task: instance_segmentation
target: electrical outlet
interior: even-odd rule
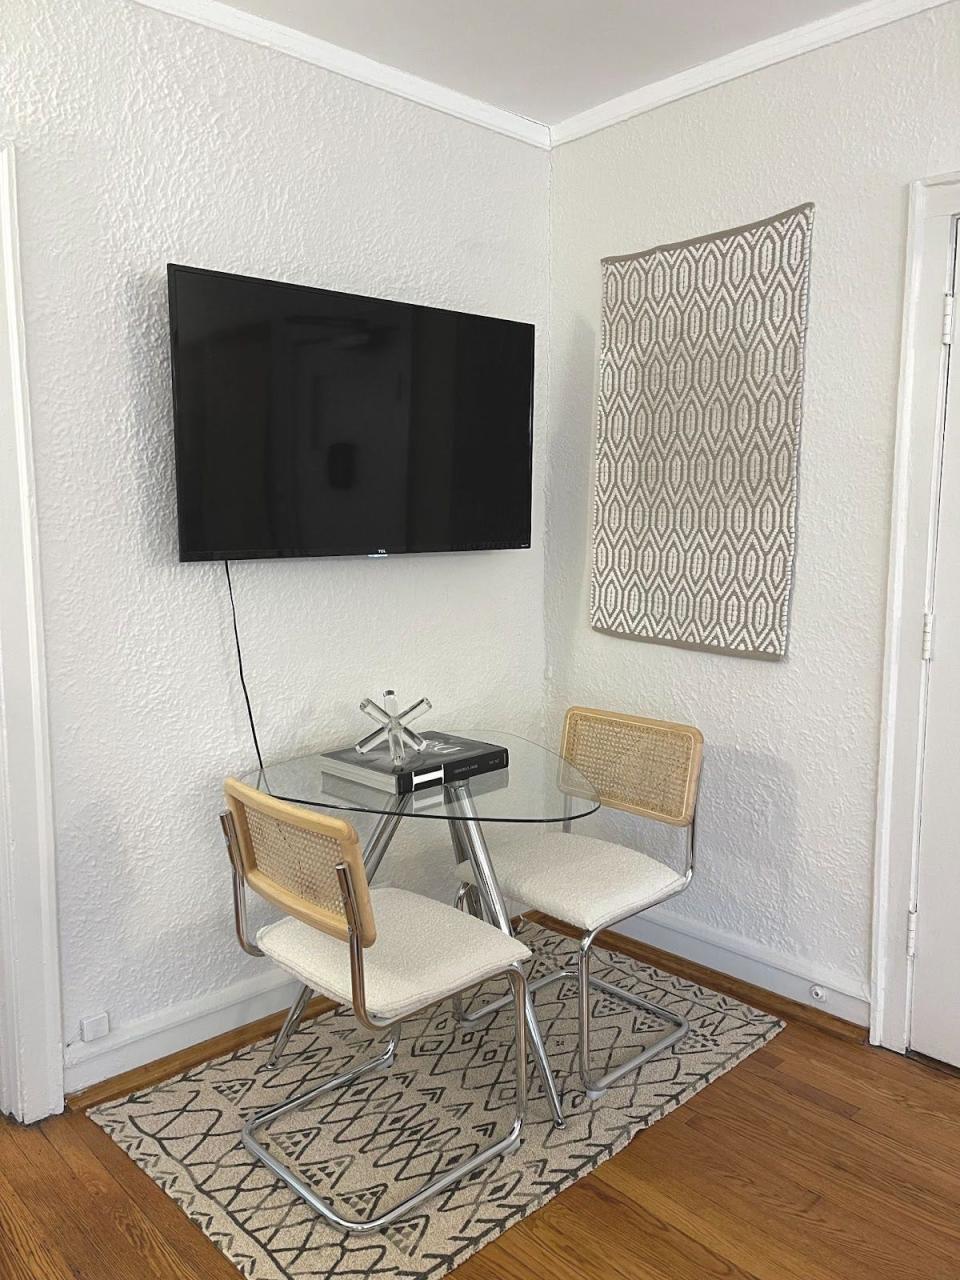
[[[95,1041],[108,1035],[110,1030],[110,1021],[108,1012],[104,1012],[80,1020],[80,1031],[82,1042],[88,1042]]]

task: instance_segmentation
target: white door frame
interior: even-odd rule
[[[928,663],[924,659],[924,616],[930,607],[934,563],[941,441],[936,425],[948,350],[942,345],[943,315],[942,297],[948,286],[944,231],[951,213],[960,211],[960,172],[913,182],[910,197],[888,586],[876,832],[870,1041],[903,1053],[909,1046],[912,971],[911,918],[916,902],[923,745]],[[938,299],[939,262],[943,268]]]
[[[0,147],[0,886],[0,1110],[28,1123],[63,1109],[63,1061],[53,813],[33,463],[20,276],[15,174],[13,147]]]

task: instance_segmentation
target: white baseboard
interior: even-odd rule
[[[289,1007],[295,996],[298,985],[272,969],[267,973],[239,981],[222,991],[191,1000],[120,1026],[100,1041],[73,1044],[66,1049],[65,1089],[69,1094]],[[868,986],[837,972],[691,920],[662,908],[618,925],[618,930],[650,945],[860,1025],[869,1025]],[[818,1003],[809,994],[812,984],[821,987],[826,998]]]
[[[271,966],[269,971],[240,981],[223,990],[179,1004],[118,1027],[102,1039],[89,1043],[77,1042],[66,1047],[64,1076],[65,1092],[74,1092],[231,1030],[288,1007],[298,991],[298,984]]]
[[[655,908],[617,926],[617,930],[650,945],[859,1025],[868,1027],[870,1020],[869,985],[811,961],[779,952],[774,949],[695,921],[664,908]],[[817,1001],[811,995],[811,986],[820,987],[825,999]]]

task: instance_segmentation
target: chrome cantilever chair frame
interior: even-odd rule
[[[618,1079],[682,1039],[690,1027],[687,1019],[625,989],[590,975],[589,969],[591,948],[599,934],[638,913],[632,912],[581,936],[579,943],[576,968],[565,966],[526,983],[531,993],[563,980],[572,980],[578,984],[579,1067],[583,1089],[590,1098],[598,1098]],[[651,1014],[670,1024],[672,1029],[618,1066],[601,1075],[593,1076],[590,1069],[591,1031],[589,992],[591,988]],[[677,895],[688,886],[693,876],[695,861],[695,820],[687,828],[685,871],[680,884],[645,905],[644,911]],[[509,1003],[512,997],[508,995],[489,1002],[477,1010],[465,1012],[461,996],[454,997],[456,1016],[462,1025],[469,1025],[491,1016]],[[455,901],[458,908],[480,915],[479,897],[473,884],[462,884]]]
[[[582,1085],[588,1097],[597,1098],[619,1079],[681,1040],[689,1030],[689,1020],[671,1010],[646,1000],[630,991],[590,975],[591,948],[599,934],[683,892],[692,880],[696,861],[696,791],[699,778],[700,755],[697,751],[693,775],[692,806],[686,823],[685,860],[681,879],[666,891],[647,901],[639,911],[634,909],[580,936],[576,968],[565,966],[528,983],[529,993],[564,980],[576,980],[578,987],[579,1068]],[[601,992],[630,1006],[644,1011],[668,1024],[669,1029],[649,1045],[606,1073],[593,1075],[590,1068],[591,1042],[590,989]],[[478,1009],[466,1013],[459,997],[455,998],[455,1013],[462,1024],[469,1025],[492,1015],[509,1002],[509,996],[488,1002]],[[482,902],[474,884],[464,883],[457,892],[456,906],[482,916]],[[644,813],[633,805],[619,802],[614,807],[626,809],[658,821],[665,820],[652,813]],[[580,707],[568,713],[567,724],[574,713],[593,714]],[[638,723],[657,724],[637,717],[621,717]],[[562,831],[569,832],[572,824],[565,820]],[[664,728],[677,729],[682,727],[664,724]]]
[[[519,1143],[526,1110],[526,1034],[525,1011],[527,984],[521,965],[515,964],[502,971],[511,986],[511,996],[500,1004],[514,1003],[515,1015],[516,1100],[512,1125],[505,1135],[431,1181],[387,1211],[373,1219],[361,1220],[344,1218],[308,1184],[264,1147],[256,1135],[276,1117],[303,1107],[326,1092],[342,1088],[368,1073],[393,1065],[402,1020],[378,1018],[367,1009],[363,949],[356,894],[350,867],[340,863],[336,869],[347,921],[353,1013],[371,1031],[391,1031],[384,1053],[307,1091],[252,1116],[244,1126],[241,1135],[243,1146],[325,1219],[338,1229],[357,1234],[382,1230],[489,1161],[514,1149]],[[246,884],[233,815],[228,811],[220,815],[232,867],[236,933],[243,951],[259,957],[264,954],[249,934],[246,909]],[[305,986],[286,1019],[295,1026],[312,990]]]

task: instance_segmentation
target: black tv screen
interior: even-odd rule
[[[171,324],[180,559],[184,561],[243,558],[358,555],[529,547],[534,327],[528,324],[172,265],[167,267]]]

